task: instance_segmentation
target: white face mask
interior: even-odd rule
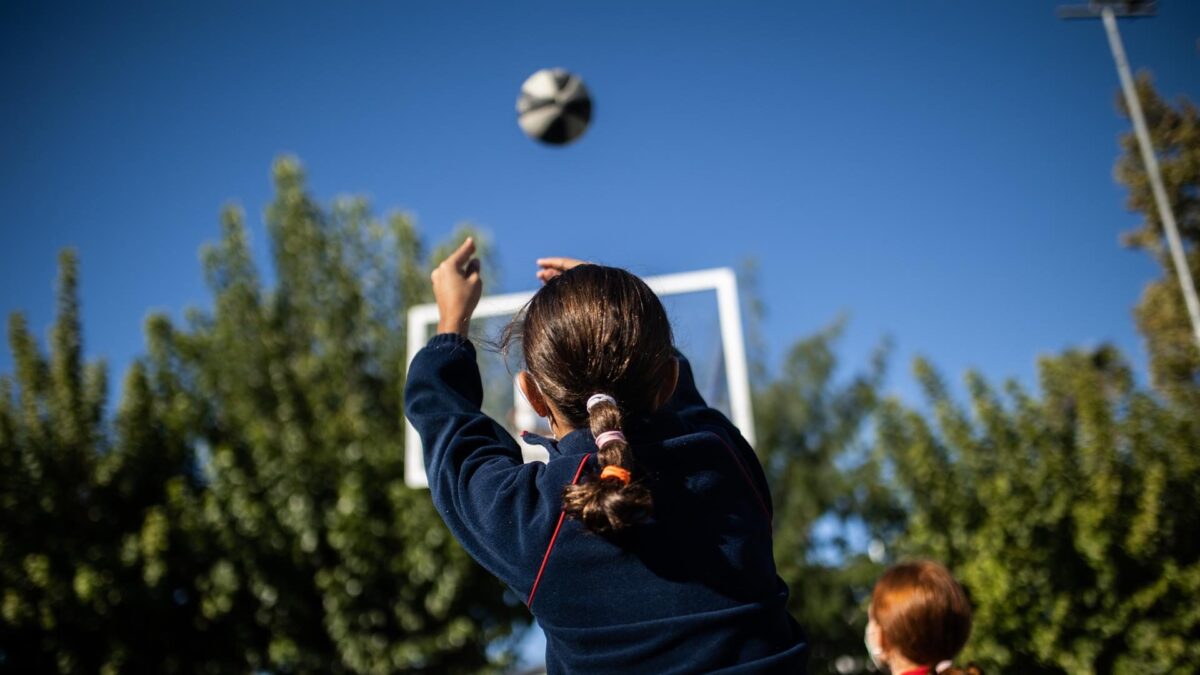
[[[875,667],[880,670],[886,670],[886,666],[883,658],[884,654],[879,641],[879,630],[878,626],[873,619],[869,619],[864,636],[864,642],[868,653]]]

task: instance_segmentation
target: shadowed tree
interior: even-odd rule
[[[1115,176],[1130,189],[1128,206],[1145,217],[1141,227],[1123,237],[1128,245],[1148,250],[1163,267],[1164,277],[1148,285],[1134,313],[1150,356],[1153,390],[1140,389],[1123,357],[1111,346],[1041,359],[1039,392],[1033,395],[1012,381],[1005,384],[1003,396],[977,374],[967,374],[968,404],[951,395],[929,362],[918,360],[914,369],[930,404],[918,411],[894,399],[884,402],[877,419],[876,447],[892,487],[908,515],[907,528],[894,539],[900,555],[932,557],[946,562],[967,586],[976,609],[976,624],[967,655],[1003,672],[1092,673],[1191,673],[1200,659],[1200,619],[1195,600],[1200,590],[1200,517],[1194,507],[1200,494],[1200,357],[1133,133],[1123,136]],[[1196,107],[1183,99],[1174,108],[1159,97],[1147,75],[1141,75],[1137,84],[1193,275],[1200,275],[1200,128]]]
[[[445,529],[424,492],[404,487],[402,396],[405,360],[404,318],[407,307],[430,298],[427,261],[412,221],[398,214],[383,222],[372,218],[363,200],[341,198],[326,212],[307,194],[299,164],[285,157],[275,164],[276,197],[266,213],[276,284],[266,290],[252,261],[240,212],[226,209],[221,242],[204,252],[205,271],[216,300],[211,314],[193,313],[184,329],[163,328],[165,348],[185,398],[197,412],[193,434],[213,457],[202,511],[224,554],[205,577],[204,615],[221,616],[244,602],[266,639],[253,665],[281,672],[473,672],[490,666],[487,647],[527,617],[517,602],[505,599],[499,585],[469,559]]]
[[[62,256],[58,314],[47,358],[17,314],[8,329],[17,372],[0,383],[0,672],[164,672],[476,672],[496,670],[512,658],[510,634],[528,621],[527,611],[461,551],[433,510],[427,493],[403,486],[402,395],[405,362],[404,310],[430,298],[428,259],[411,219],[397,214],[380,223],[360,199],[342,199],[324,210],[308,195],[298,163],[284,158],[275,165],[276,196],[267,217],[276,282],[268,289],[254,268],[240,212],[228,208],[222,216],[222,238],[202,256],[215,303],[209,312],[191,311],[183,328],[157,315],[147,322],[148,354],[131,365],[112,425],[104,419],[105,372],[102,364],[83,365],[74,254]],[[461,227],[450,246],[473,231]]]
[[[66,250],[60,258],[57,318],[51,332],[49,357],[42,355],[21,314],[10,317],[9,334],[17,376],[0,378],[0,638],[0,670],[22,673],[227,672],[245,663],[231,622],[202,622],[196,612],[196,574],[212,555],[204,543],[211,540],[196,523],[199,484],[178,416],[159,393],[165,384],[149,376],[146,362],[135,363],[127,376],[113,431],[104,422],[106,382],[104,363],[84,364],[77,287],[77,263],[74,253]]]
[[[838,657],[864,657],[862,637],[866,622],[862,603],[882,569],[865,554],[862,543],[849,540],[873,532],[893,532],[904,519],[884,487],[863,435],[877,403],[888,347],[880,346],[866,371],[839,381],[835,345],[844,325],[841,320],[813,336],[798,342],[790,349],[776,375],[761,378],[755,397],[758,451],[770,484],[774,506],[775,555],[778,571],[791,589],[789,609],[812,638],[811,673],[833,672]]]
[[[102,617],[80,610],[89,594],[75,592],[76,565],[81,562],[102,566],[101,559],[112,557],[111,539],[125,522],[107,532],[90,532],[89,516],[100,514],[95,503],[95,472],[105,448],[99,422],[103,399],[103,364],[94,364],[84,372],[76,288],[77,268],[74,254],[66,250],[60,257],[56,324],[52,327],[49,357],[43,355],[22,314],[13,314],[8,322],[9,345],[14,358],[15,376],[0,380],[0,553],[0,590],[3,594],[0,644],[6,663],[15,669],[74,670],[99,667],[103,645],[80,638],[99,626]]]

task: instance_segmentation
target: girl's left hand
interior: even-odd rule
[[[456,333],[465,337],[468,335],[470,319],[480,299],[482,288],[479,259],[472,257],[475,251],[473,238],[468,237],[459,248],[447,257],[431,274],[435,299],[439,310],[438,333]]]
[[[558,276],[562,273],[579,265],[588,264],[586,261],[565,257],[550,257],[546,258],[539,258],[536,262],[539,268],[536,275],[539,280],[544,284],[553,278]]]

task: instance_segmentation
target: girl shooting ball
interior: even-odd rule
[[[431,275],[440,315],[437,333],[412,361],[405,393],[406,414],[421,436],[433,502],[452,532],[473,557],[520,595],[545,631],[548,673],[803,673],[807,646],[802,632],[785,609],[788,591],[777,575],[772,555],[771,500],[760,464],[738,430],[699,396],[687,360],[674,349],[670,324],[660,300],[639,278],[623,270],[561,258],[538,260],[543,286],[505,332],[505,345],[519,341],[526,369],[518,375],[518,384],[535,411],[549,419],[553,439],[526,434],[523,440],[547,447],[549,462],[524,464],[519,447],[504,428],[481,412],[482,383],[467,328],[481,292],[479,264],[469,239]]]

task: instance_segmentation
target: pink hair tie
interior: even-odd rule
[[[624,435],[621,431],[611,430],[602,433],[595,437],[595,442],[598,448],[602,448],[609,443],[615,441],[627,442]]]

